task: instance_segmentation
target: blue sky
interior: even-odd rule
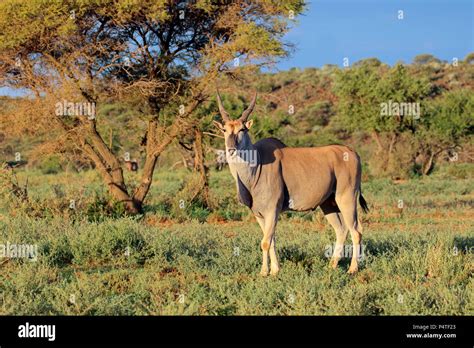
[[[348,57],[350,65],[363,58],[375,57],[391,65],[400,60],[409,63],[417,54],[430,53],[441,59],[450,61],[455,57],[462,59],[469,53],[474,51],[474,0],[313,0],[308,3],[308,11],[299,18],[299,23],[286,35],[285,40],[296,44],[296,49],[290,58],[281,61],[277,66],[279,70],[286,70],[293,67],[320,67],[326,64],[342,65],[344,57]],[[17,92],[0,88],[0,95],[18,95]],[[398,10],[403,11],[404,19],[398,20]]]
[[[284,70],[294,67],[320,67],[325,64],[333,64],[342,65],[343,57],[348,57],[351,64],[363,58],[375,57],[391,65],[400,60],[409,63],[417,54],[430,53],[439,58],[451,61],[454,56],[462,60],[468,52],[474,52],[474,0],[311,0],[304,16],[299,17],[299,24],[287,34],[286,40],[296,44],[296,50],[290,58],[280,62],[277,68]],[[398,10],[403,10],[404,19],[398,20]]]

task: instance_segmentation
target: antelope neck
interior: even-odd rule
[[[254,151],[256,155],[255,158],[256,162],[253,166],[250,162],[237,162],[229,161],[229,167],[235,180],[241,179],[240,180],[245,186],[248,190],[251,190],[258,180],[259,175],[260,171],[259,154],[256,147],[252,144],[246,148],[238,150],[241,151]]]

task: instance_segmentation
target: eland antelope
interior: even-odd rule
[[[256,94],[248,107],[237,120],[232,120],[224,108],[218,91],[217,98],[220,115],[224,122],[213,121],[224,134],[227,161],[232,175],[236,181],[238,200],[251,209],[263,232],[261,246],[263,257],[261,275],[265,276],[269,274],[268,255],[270,259],[270,275],[276,275],[280,269],[276,252],[275,237],[275,230],[279,214],[285,210],[302,211],[314,210],[319,206],[336,233],[336,241],[330,265],[335,268],[342,256],[347,232],[350,231],[353,245],[352,259],[348,272],[352,274],[358,271],[358,262],[360,255],[362,226],[358,220],[357,205],[358,200],[364,212],[368,210],[367,204],[361,193],[361,163],[358,154],[347,146],[336,145],[302,148],[291,148],[274,138],[266,138],[253,144],[248,132],[254,122],[248,119],[255,106]]]

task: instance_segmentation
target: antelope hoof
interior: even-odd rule
[[[270,273],[271,276],[275,276],[278,275],[278,274],[280,270],[279,268],[274,268],[276,269],[272,269]]]
[[[262,269],[259,274],[260,274],[260,276],[264,277],[268,276],[268,270],[264,269]]]
[[[331,268],[336,269],[338,265],[339,259],[337,259],[333,258],[330,262],[330,266]]]
[[[356,266],[350,266],[349,271],[348,269],[348,274],[351,274],[352,275],[358,272],[358,267]]]

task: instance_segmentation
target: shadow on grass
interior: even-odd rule
[[[216,259],[220,256],[216,250],[218,250],[218,246],[217,242],[213,241],[207,241],[201,244],[194,244],[188,241],[180,241],[182,242],[173,248],[169,248],[165,251],[164,255],[167,261],[171,263],[175,262],[179,257],[185,255],[196,260],[201,267],[211,267],[216,264]]]
[[[314,256],[309,254],[301,248],[293,245],[294,246],[285,246],[278,250],[278,255],[281,261],[284,262],[288,261],[292,262],[296,264],[302,264],[305,269],[310,270],[313,264],[311,257]]]
[[[474,237],[470,237],[458,236],[454,238],[454,245],[462,254],[474,253]]]
[[[366,240],[363,245],[364,245],[364,253],[368,255],[379,256],[388,253],[394,253],[398,251],[400,247],[400,245],[395,244],[391,241],[380,241],[369,239],[371,240]]]
[[[386,254],[392,254],[400,252],[403,249],[408,246],[406,242],[402,240],[399,241],[395,240],[383,240],[381,241],[372,239],[368,239],[362,242],[364,248],[363,252],[367,255],[376,256],[380,256]]]
[[[465,199],[467,200],[459,199],[455,199],[457,200],[447,202],[440,204],[437,203],[433,201],[429,201],[419,205],[419,207],[435,209],[445,209],[464,208],[468,207],[470,208],[474,208],[474,200],[472,199]]]

